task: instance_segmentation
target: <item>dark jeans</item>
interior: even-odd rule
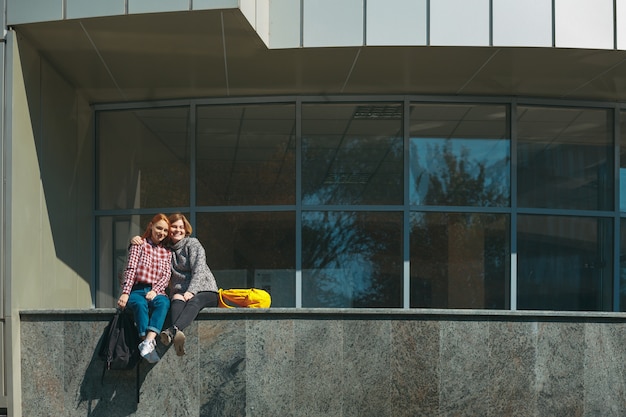
[[[172,325],[182,330],[189,326],[197,316],[200,310],[206,307],[217,307],[217,293],[209,291],[196,293],[194,297],[187,301],[179,300],[172,300],[170,310]]]

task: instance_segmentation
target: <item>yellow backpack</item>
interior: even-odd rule
[[[252,288],[248,289],[219,289],[218,296],[218,306],[225,308],[243,307],[248,308],[269,308],[271,304],[271,295],[266,291],[261,289]]]

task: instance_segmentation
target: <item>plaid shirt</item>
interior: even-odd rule
[[[165,290],[168,286],[171,274],[171,265],[172,259],[170,250],[162,246],[154,244],[149,238],[142,245],[130,245],[127,266],[124,272],[124,281],[122,291],[123,294],[130,294],[132,287],[136,284],[145,284],[152,285],[152,289],[158,294],[165,294]]]

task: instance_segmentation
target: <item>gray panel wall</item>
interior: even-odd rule
[[[552,316],[513,314],[481,315],[411,311],[400,314],[383,311],[356,312],[273,309],[268,312],[206,310],[187,331],[187,355],[179,358],[172,349],[157,346],[163,360],[154,365],[140,363],[140,403],[135,403],[135,371],[109,371],[101,383],[102,363],[95,357],[98,341],[113,310],[101,310],[21,314],[23,416],[141,415],[248,416],[414,417],[419,416],[626,416],[625,319],[624,315]]]

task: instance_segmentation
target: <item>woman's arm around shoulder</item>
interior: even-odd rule
[[[130,244],[133,245],[140,245],[144,243],[145,241],[142,237],[137,235],[132,238],[131,237]]]

